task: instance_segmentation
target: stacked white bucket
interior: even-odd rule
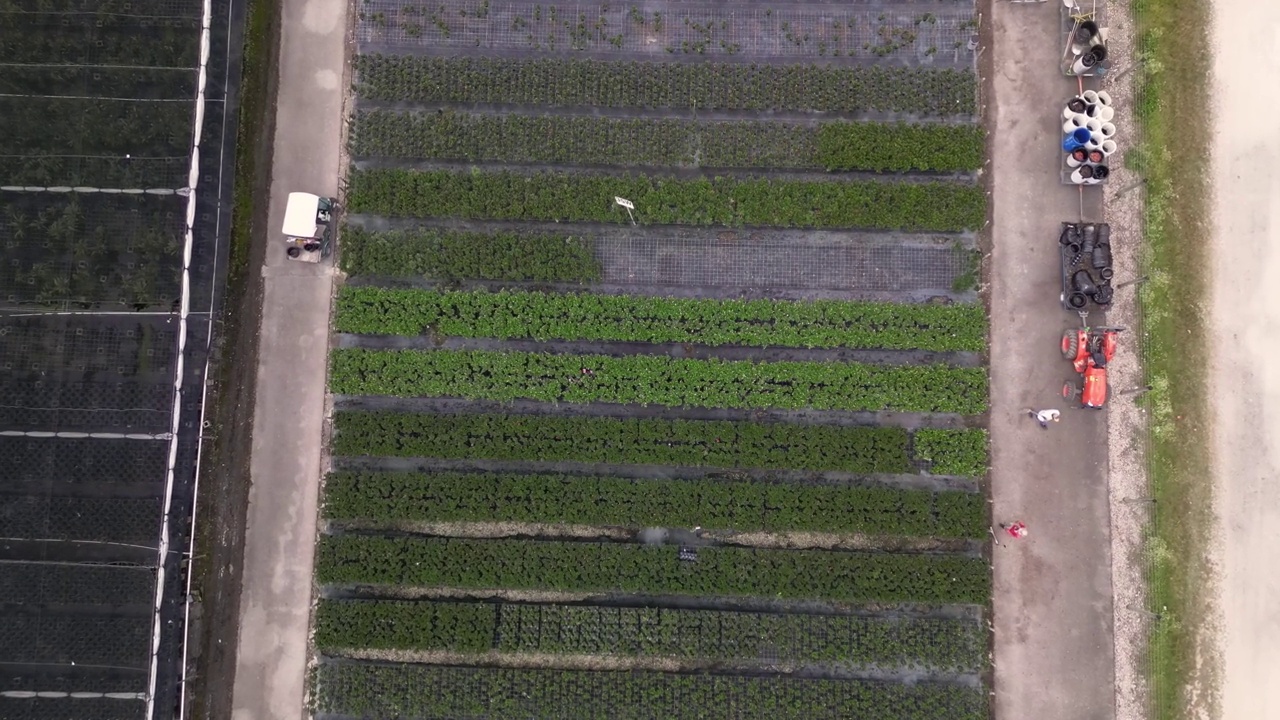
[[[1071,100],[1063,110],[1063,132],[1068,135],[1081,128],[1088,129],[1089,138],[1081,148],[1068,152],[1066,160],[1068,166],[1073,169],[1071,179],[1074,184],[1091,185],[1100,183],[1109,173],[1107,159],[1116,152],[1118,146],[1115,139],[1117,129],[1114,121],[1114,112],[1109,94],[1104,91],[1087,90]]]

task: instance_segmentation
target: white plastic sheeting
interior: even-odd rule
[[[161,639],[162,615],[166,578],[166,562],[170,552],[170,521],[182,407],[182,387],[185,374],[185,353],[188,334],[188,316],[190,312],[190,268],[194,239],[194,224],[200,173],[200,147],[205,111],[205,95],[207,80],[207,67],[211,43],[212,0],[203,0],[202,7],[199,66],[193,125],[193,138],[189,171],[180,304],[178,311],[178,348],[174,381],[173,402],[161,529],[157,558],[156,589],[154,599],[153,628],[146,705],[146,718],[155,718],[155,702],[158,663]],[[185,649],[181,670],[185,680]]]

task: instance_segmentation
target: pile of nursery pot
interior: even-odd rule
[[[1115,140],[1117,128],[1113,121],[1114,113],[1110,96],[1104,91],[1085,90],[1082,94],[1072,98],[1063,109],[1063,127],[1064,135],[1062,149],[1066,154],[1066,165],[1072,169],[1069,182],[1079,185],[1097,185],[1109,176],[1107,159],[1116,152],[1118,146]]]

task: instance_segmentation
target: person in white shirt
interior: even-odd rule
[[[1051,409],[1037,410],[1029,408],[1024,410],[1029,416],[1037,420],[1042,429],[1047,429],[1051,422],[1055,423],[1060,421],[1060,411],[1056,409]]]

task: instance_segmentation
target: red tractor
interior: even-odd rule
[[[1064,384],[1063,393],[1064,398],[1079,398],[1082,407],[1096,409],[1104,407],[1109,395],[1106,367],[1115,354],[1118,343],[1118,334],[1124,329],[1112,327],[1092,328],[1085,326],[1065,331],[1060,345],[1064,358],[1072,361],[1075,371],[1082,376],[1083,385],[1072,380]]]

